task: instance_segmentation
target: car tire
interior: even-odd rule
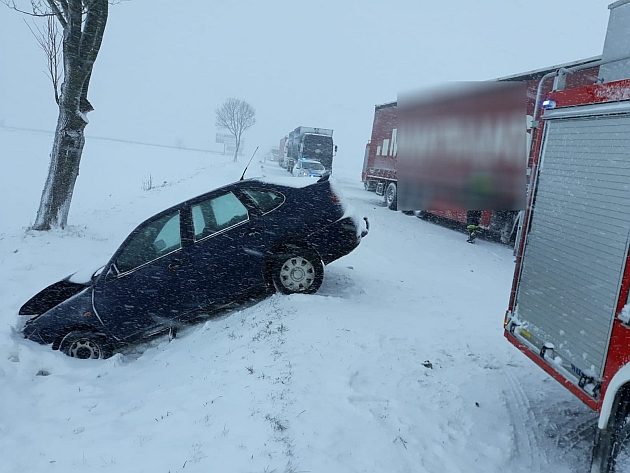
[[[277,256],[272,267],[272,279],[275,289],[279,292],[285,294],[313,294],[320,288],[323,281],[324,270],[324,266],[319,255],[311,251],[298,249],[288,253],[284,253]]]
[[[385,194],[385,199],[386,205],[389,209],[393,210],[397,210],[397,187],[396,183],[392,182],[386,187]]]
[[[101,335],[86,331],[72,331],[65,335],[61,341],[59,346],[59,350],[68,356],[81,359],[101,359],[108,358],[111,354],[105,337]]]

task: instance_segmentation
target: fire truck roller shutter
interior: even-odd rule
[[[562,116],[562,109],[553,111],[556,119],[548,120],[545,126],[546,142],[542,153],[539,180],[517,299],[518,318],[525,323],[532,342],[539,348],[546,342],[555,346],[555,355],[562,358],[563,366],[578,376],[587,375],[601,380],[627,251],[630,226],[630,114],[575,117],[577,107],[572,107],[570,119]]]

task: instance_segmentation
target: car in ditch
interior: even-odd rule
[[[322,283],[325,265],[351,252],[368,232],[368,220],[350,215],[326,176],[318,180],[310,179],[298,188],[292,178],[287,179],[293,186],[253,179],[239,181],[188,200],[162,211],[143,222],[127,237],[105,266],[84,281],[75,274],[51,285],[22,305],[19,314],[30,317],[23,326],[23,336],[78,358],[104,358],[116,349],[191,322],[254,296],[273,292],[310,294],[317,291]]]

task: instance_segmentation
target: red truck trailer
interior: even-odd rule
[[[593,85],[571,87],[566,79],[580,72],[580,67],[561,70],[553,74],[556,90],[541,98],[543,112],[532,149],[532,168],[526,209],[509,305],[504,320],[505,338],[592,409],[600,413],[591,467],[591,473],[614,472],[616,455],[625,447],[630,436],[630,306],[628,300],[630,280],[630,72],[630,50],[625,36],[630,25],[630,0],[623,0],[610,5],[611,13],[602,59],[596,63],[599,67],[599,80]]]
[[[397,210],[398,177],[397,173],[398,163],[398,137],[399,115],[397,101],[375,106],[374,118],[371,137],[366,147],[362,175],[362,179],[365,189],[384,196],[386,204],[392,210]],[[596,64],[599,56],[500,78],[496,81],[525,81],[527,89],[527,126],[531,125],[537,95],[547,94],[551,89],[552,82],[548,80],[543,81],[541,91],[537,91],[541,79],[553,71],[570,67],[585,67],[566,79],[571,87],[592,83],[597,79],[598,66],[587,67],[591,64]],[[516,240],[520,212],[495,212],[486,210],[481,213],[480,225],[483,230],[499,237],[505,243]],[[430,214],[452,222],[465,224],[467,220],[467,209],[452,209],[446,210],[424,209],[421,214]],[[524,129],[523,133],[531,131]]]

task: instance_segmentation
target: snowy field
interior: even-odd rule
[[[504,340],[501,329],[513,272],[513,257],[510,248],[483,240],[467,245],[463,234],[384,208],[376,195],[363,190],[358,169],[342,167],[336,178],[347,199],[371,221],[371,231],[356,251],[327,267],[324,283],[317,296],[275,296],[184,330],[172,343],[165,337],[105,360],[76,360],[19,338],[17,309],[35,292],[78,269],[104,262],[136,223],[168,205],[239,178],[243,165],[222,156],[88,141],[70,215],[69,229],[42,234],[26,230],[34,216],[45,175],[50,136],[0,131],[3,149],[26,149],[22,159],[0,175],[0,272],[3,287],[0,302],[0,472],[287,472],[458,472],[585,472],[596,416]],[[255,161],[249,175],[287,175],[275,164]],[[155,188],[145,191],[142,186],[150,174]]]

